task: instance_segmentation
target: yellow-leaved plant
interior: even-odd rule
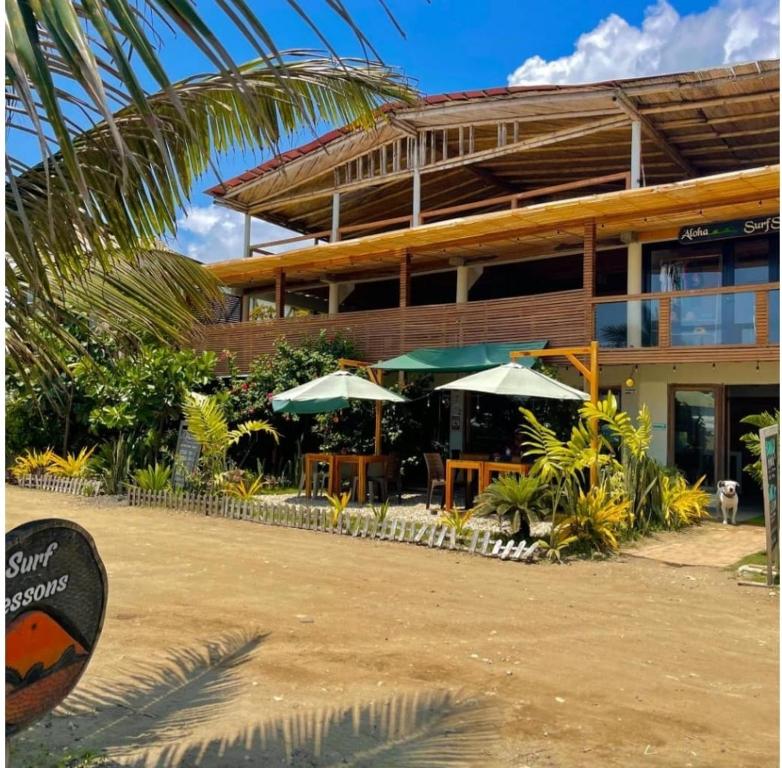
[[[44,451],[29,450],[28,448],[24,455],[16,457],[14,464],[11,469],[13,476],[18,479],[31,475],[40,475],[46,473],[53,463],[54,453],[50,448]]]
[[[52,456],[52,463],[48,470],[49,473],[58,476],[72,478],[81,478],[88,477],[92,471],[92,455],[95,450],[95,446],[89,449],[85,447],[80,450],[78,454],[68,453],[64,458],[54,453]]]

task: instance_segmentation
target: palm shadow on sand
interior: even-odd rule
[[[242,729],[224,725],[233,698],[248,684],[239,674],[240,667],[261,647],[265,636],[259,633],[231,633],[198,649],[171,650],[163,664],[146,664],[126,674],[120,683],[92,684],[77,689],[52,716],[20,738],[44,740],[51,754],[87,749],[107,755],[108,760],[96,765],[138,768],[232,768],[242,766],[289,766],[315,768],[400,766],[442,768],[484,765],[499,731],[494,711],[472,699],[465,699],[451,693],[434,690],[403,694],[343,707],[305,708],[284,717],[259,715],[256,723]],[[202,740],[191,733],[206,727],[217,714],[216,736]],[[14,751],[20,755],[22,740]]]

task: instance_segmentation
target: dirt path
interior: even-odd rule
[[[707,523],[674,533],[667,532],[659,533],[635,543],[627,549],[628,554],[674,565],[709,566],[723,568],[733,565],[746,556],[766,549],[765,528],[751,525],[725,525],[715,522]]]
[[[740,589],[727,571],[707,568],[676,568],[637,558],[607,562],[528,566],[380,542],[370,542],[148,509],[114,507],[91,501],[11,488],[6,493],[8,527],[36,517],[61,516],[76,520],[92,531],[109,573],[109,604],[103,636],[79,688],[59,713],[29,730],[16,744],[16,765],[44,766],[65,746],[78,756],[89,749],[106,749],[119,764],[138,766],[502,766],[539,768],[559,766],[776,766],[778,762],[778,600],[764,589]]]

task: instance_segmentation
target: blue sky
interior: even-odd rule
[[[386,17],[378,0],[353,0],[347,4],[385,62],[400,68],[427,94],[516,83],[545,82],[580,82],[684,70],[778,55],[779,14],[777,0],[555,0],[545,3],[517,0],[387,0],[406,35],[402,37]],[[181,251],[207,262],[241,256],[241,223],[239,215],[213,206],[203,191],[218,179],[213,173],[203,178],[193,191],[192,206],[181,217],[174,245]],[[285,0],[255,2],[280,48],[319,48],[317,39],[292,13]],[[314,18],[341,56],[361,55],[361,50],[349,29],[327,10],[325,2],[303,3],[316,9]],[[199,6],[238,61],[252,57],[251,49],[221,16],[215,4],[200,1]],[[263,153],[233,153],[220,159],[220,174],[226,179],[267,158]],[[201,63],[182,57],[179,44],[173,41],[162,55],[174,75],[184,76],[204,67]],[[253,225],[253,241],[272,239],[285,230],[256,221]],[[285,143],[295,146],[310,139],[304,132]]]
[[[527,0],[386,0],[406,34],[402,37],[385,15],[379,0],[344,0],[364,32],[371,39],[385,63],[399,67],[425,94],[519,83],[542,82],[580,82],[684,70],[778,55],[779,10],[776,0],[553,0],[544,3]],[[241,256],[241,216],[215,206],[202,191],[218,181],[216,173],[209,173],[194,185],[191,207],[182,213],[173,245],[183,252],[207,262]],[[267,26],[280,49],[322,48],[317,38],[291,10],[286,0],[248,0]],[[363,53],[351,31],[327,7],[326,0],[300,0],[341,56],[355,56]],[[250,45],[230,25],[214,0],[196,0],[196,6],[238,62],[255,57]],[[209,71],[206,61],[200,59],[186,40],[168,38],[161,55],[172,79]],[[218,159],[221,178],[228,178],[267,159],[268,154],[235,152]],[[272,239],[281,229],[256,221],[252,240]],[[305,131],[284,143],[283,148],[310,140]]]

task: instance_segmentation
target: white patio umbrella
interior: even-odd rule
[[[301,385],[273,396],[272,407],[275,412],[303,414],[322,413],[347,407],[351,399],[396,402],[394,403],[408,402],[406,398],[365,379],[343,370],[340,370]]]
[[[589,395],[579,390],[555,380],[539,372],[520,364],[511,362],[467,376],[437,387],[438,390],[459,390],[520,397],[535,397],[565,400],[589,400]]]

